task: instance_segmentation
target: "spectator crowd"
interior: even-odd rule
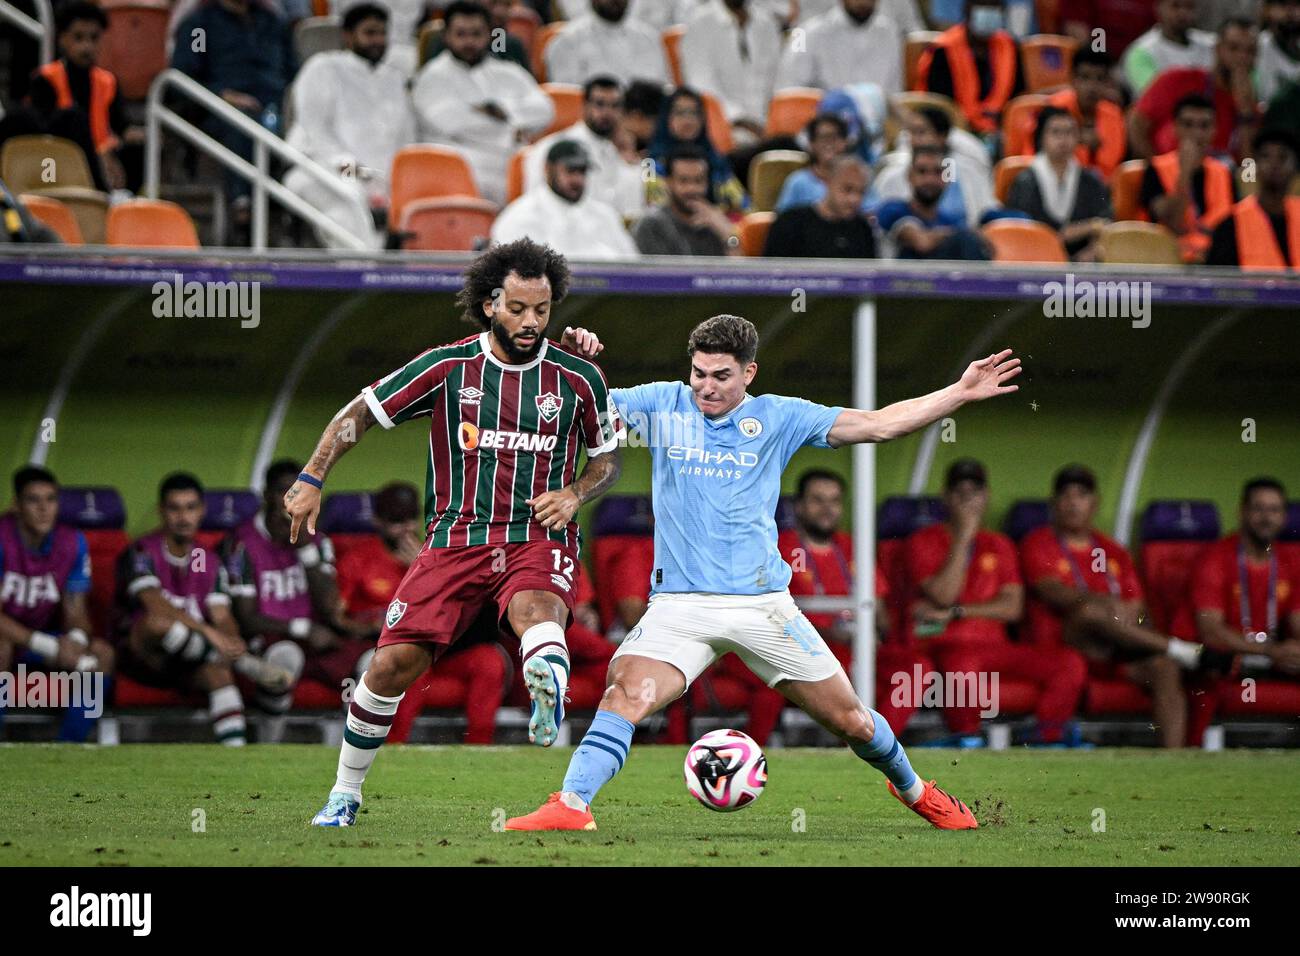
[[[1121,4],[1074,0],[1049,5],[1007,0],[545,0],[532,3],[401,0],[180,0],[169,8],[168,63],[312,161],[280,170],[284,184],[334,225],[315,230],[321,245],[462,250],[527,234],[575,258],[631,259],[643,255],[724,255],[1180,263],[1286,270],[1300,262],[1300,196],[1294,196],[1300,116],[1300,0],[1160,0]],[[90,0],[69,0],[58,8],[57,59],[40,66],[11,38],[8,110],[0,121],[0,142],[43,133],[69,140],[84,154],[93,188],[119,197],[139,187],[143,105],[124,96],[105,38],[130,26]],[[42,185],[26,182],[1,190],[8,240],[50,239],[39,208],[17,212]],[[250,160],[253,140],[225,117],[205,111],[194,120],[225,149]],[[251,220],[249,181],[227,169],[221,188],[237,238]],[[192,155],[177,175],[197,175]]]

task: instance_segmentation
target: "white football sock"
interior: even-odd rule
[[[568,683],[570,662],[563,628],[553,622],[545,622],[531,626],[520,636],[521,648],[521,658],[525,662],[535,654],[539,654],[544,658],[557,665],[554,669],[559,686],[557,690],[559,698],[564,698]]]
[[[393,717],[404,694],[393,697],[382,697],[369,690],[364,675],[358,684],[352,701],[349,706],[333,792],[345,792],[361,798],[361,787],[380,747],[389,733]]]

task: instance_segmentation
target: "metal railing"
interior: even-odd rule
[[[360,251],[369,249],[365,242],[273,178],[269,171],[271,155],[290,166],[301,169],[343,199],[354,202],[354,194],[340,178],[178,69],[166,69],[156,77],[150,88],[147,100],[145,176],[144,192],[150,198],[159,199],[161,168],[162,128],[166,128],[250,182],[252,186],[252,249],[261,252],[267,248],[268,197],[273,197],[283,206],[318,229],[339,240],[348,248]],[[252,139],[254,160],[250,163],[164,104],[164,93],[177,92]]]
[[[51,0],[33,0],[38,19],[33,19],[30,15],[4,0],[0,0],[0,19],[8,21],[33,38],[39,41],[41,49],[41,64],[47,63],[54,59],[55,23]]]

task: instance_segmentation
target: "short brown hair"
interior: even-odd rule
[[[709,354],[731,354],[743,368],[755,360],[759,340],[756,327],[748,320],[739,316],[724,314],[712,317],[700,323],[692,330],[688,342],[688,355],[693,356],[697,351]]]

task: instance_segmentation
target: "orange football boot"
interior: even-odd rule
[[[978,829],[978,823],[973,814],[965,804],[938,787],[934,780],[925,783],[923,795],[915,804],[907,804],[891,781],[888,785],[889,791],[901,802],[920,815],[938,829],[953,830]]]
[[[581,811],[573,809],[562,802],[560,792],[551,793],[544,804],[535,811],[525,816],[508,819],[505,825],[505,831],[595,831],[597,827],[589,808]]]

